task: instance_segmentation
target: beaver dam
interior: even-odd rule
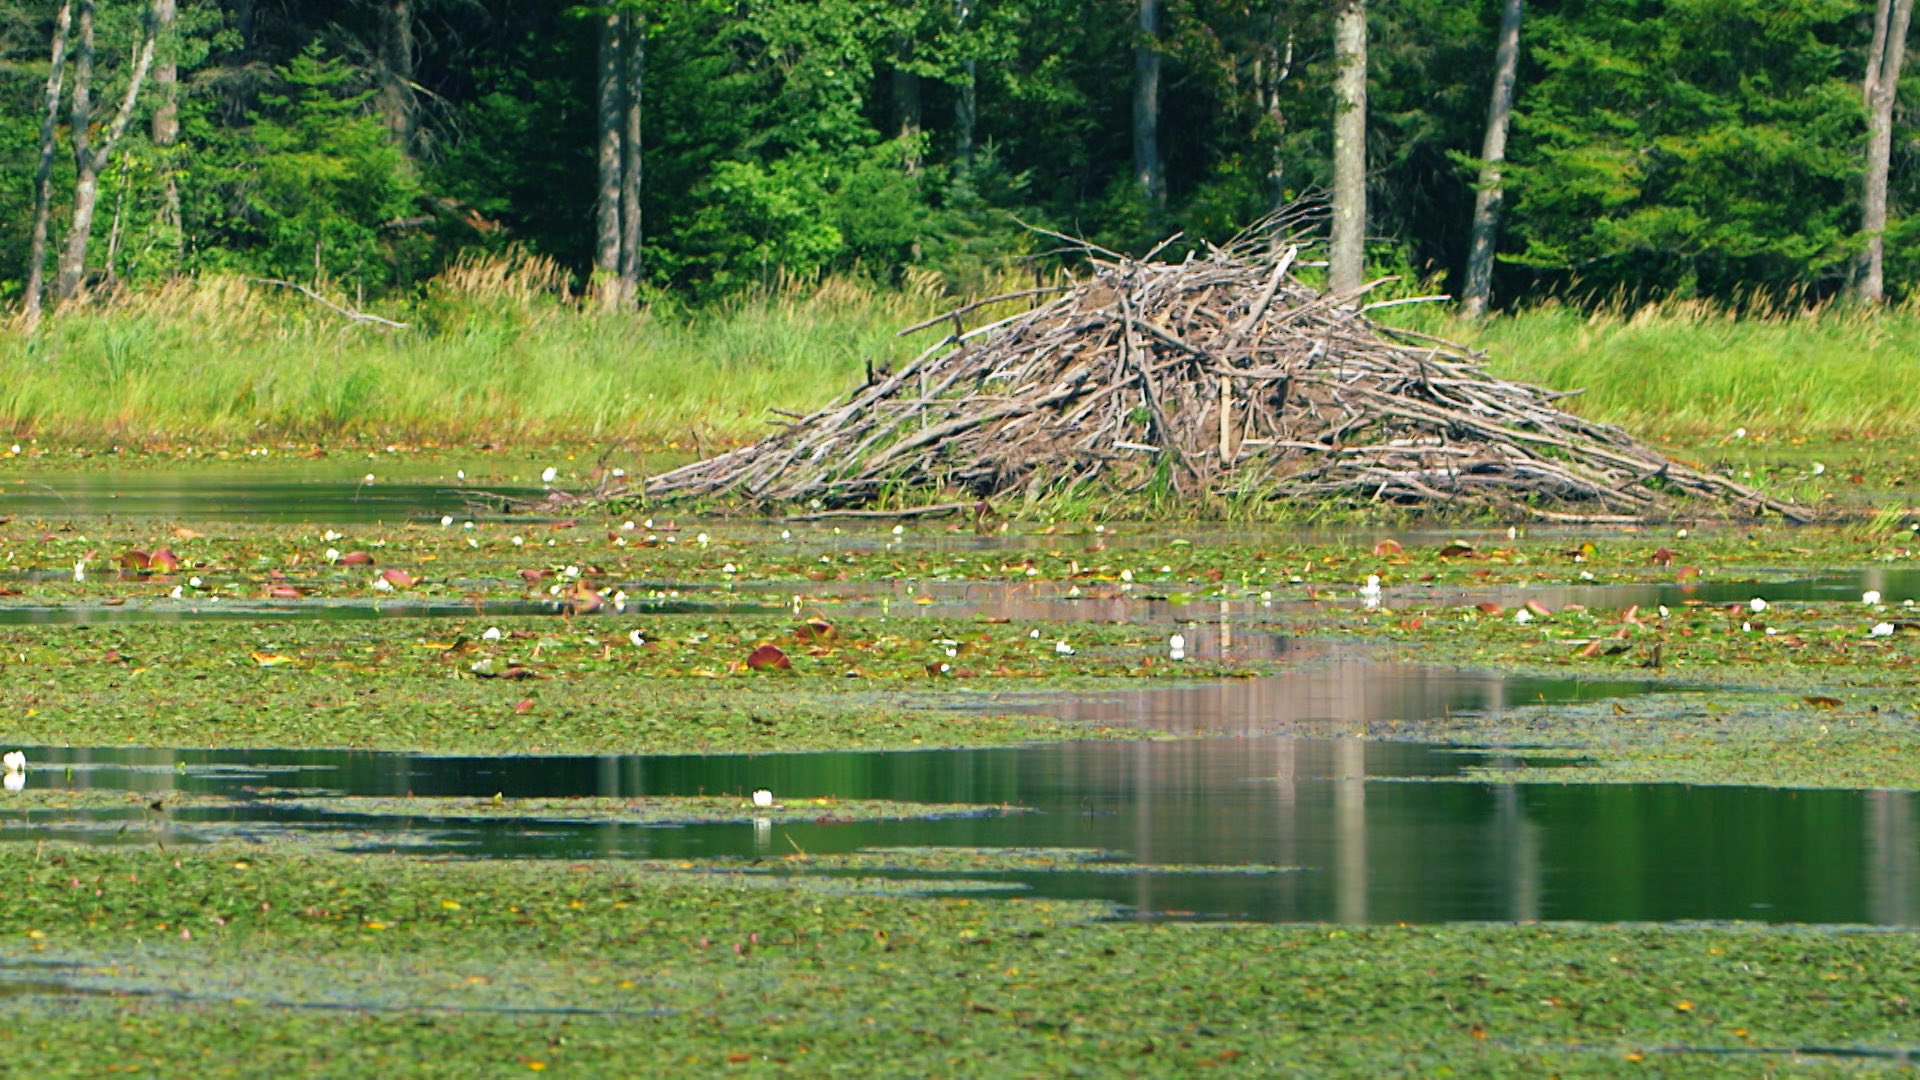
[[[1321,504],[1403,504],[1444,511],[1516,513],[1555,520],[1635,520],[1704,508],[1805,518],[1805,511],[1668,458],[1615,428],[1573,416],[1555,406],[1561,394],[1489,375],[1480,355],[1450,341],[1382,325],[1359,293],[1323,293],[1294,275],[1315,238],[1270,226],[1174,264],[1089,249],[1089,272],[1071,285],[1017,295],[1052,297],[1020,313],[967,329],[965,318],[1009,297],[978,301],[901,333],[948,327],[949,334],[896,372],[882,374],[840,401],[811,415],[786,414],[780,431],[754,444],[647,479],[643,491],[650,500],[702,497],[768,508],[816,503],[829,511],[905,505],[945,496],[971,502],[1061,493],[1162,494],[1195,501],[1228,495]]]

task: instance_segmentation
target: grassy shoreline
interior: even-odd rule
[[[187,281],[52,319],[36,335],[0,331],[0,433],[53,443],[161,447],[391,439],[519,445],[629,441],[654,448],[748,441],[765,432],[769,407],[803,410],[822,405],[863,380],[867,364],[897,363],[935,340],[926,334],[900,339],[894,331],[950,304],[930,291],[880,291],[841,279],[793,286],[694,312],[586,313],[555,298],[537,277],[506,266],[441,280],[416,300],[382,311],[407,325],[398,330],[344,320],[305,301],[230,278]],[[1394,308],[1395,320],[1488,350],[1496,373],[1561,389],[1586,389],[1566,407],[1672,446],[1728,437],[1737,429],[1777,442],[1865,439],[1912,429],[1920,420],[1920,310],[1822,310],[1791,316],[1736,316],[1710,307],[1680,303],[1643,311],[1586,313],[1553,305],[1468,324],[1438,309]]]

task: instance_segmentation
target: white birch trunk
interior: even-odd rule
[[[1523,0],[1505,0],[1496,50],[1494,80],[1481,156],[1482,162],[1473,213],[1462,312],[1471,319],[1484,316],[1490,303],[1492,270],[1503,201],[1502,172],[1517,75],[1518,49]]]
[[[1336,72],[1334,134],[1334,175],[1328,285],[1333,292],[1354,292],[1362,283],[1367,215],[1366,195],[1367,43],[1366,9],[1364,0],[1340,0],[1335,27]]]

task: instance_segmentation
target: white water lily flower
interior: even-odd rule
[[[1823,463],[1814,462],[1811,471],[1812,475],[1817,476],[1824,474],[1826,467]]]
[[[467,545],[472,549],[478,549],[480,545],[479,541],[474,538],[470,537],[466,539]]]
[[[1867,605],[1872,606],[1878,605],[1881,601],[1881,593],[1876,590],[1868,590],[1862,594],[1862,602]]]
[[[1767,602],[1761,598],[1756,597],[1749,601],[1748,606],[1751,612],[1758,614],[1767,610],[1769,606]]]
[[[636,647],[642,647],[646,645],[646,640],[640,630],[637,629],[630,631],[628,637],[629,642]]]
[[[1510,526],[1507,531],[1507,536],[1510,541],[1518,539],[1518,529],[1514,526]]]
[[[511,545],[518,547],[523,545],[524,541],[522,537],[518,536],[514,536],[510,538]]]
[[[1381,592],[1381,579],[1376,575],[1369,575],[1360,591],[1362,595],[1378,596]]]
[[[892,534],[896,536],[904,535],[904,525],[895,525],[892,530]]]
[[[549,466],[541,473],[541,479],[543,483],[552,483],[557,477],[557,468]]]
[[[1742,631],[1746,633],[1751,633],[1753,628],[1751,622],[1743,622],[1742,627]]]
[[[1041,636],[1038,627],[1030,631],[1030,639],[1034,639],[1036,640]]]
[[[27,759],[22,751],[14,750],[6,753],[0,760],[0,764],[6,772],[11,773],[25,772],[27,765]]]
[[[502,637],[502,631],[497,626],[490,627],[481,634],[482,639],[489,642],[499,641]]]
[[[1121,580],[1127,582],[1131,582],[1135,579],[1132,569],[1123,569],[1119,575]]]
[[[323,555],[328,563],[336,563],[342,555],[336,548],[328,548]]]
[[[8,772],[0,780],[0,784],[6,791],[15,792],[24,790],[26,783],[26,774],[22,772]]]
[[[77,583],[83,583],[85,579],[85,560],[78,560],[74,565],[73,576],[73,580]]]
[[[472,530],[476,528],[475,522],[468,520],[463,523],[462,528],[465,530]]]
[[[176,585],[169,593],[170,598],[178,600],[182,598],[183,594],[183,586]]]
[[[752,802],[755,807],[762,808],[771,807],[774,803],[773,793],[768,789],[756,789],[752,794]]]
[[[623,590],[616,590],[612,596],[611,599],[615,607],[616,611],[624,611],[628,597]]]
[[[456,479],[463,481],[466,479],[466,475],[463,469],[459,470],[456,470]]]
[[[198,589],[203,586],[203,580],[196,576],[194,577],[190,577],[187,583],[191,588]]]
[[[705,532],[697,534],[695,540],[697,544],[704,546],[710,543],[710,536]]]
[[[784,541],[791,540],[792,535],[790,530],[783,530],[779,538]]]
[[[737,573],[737,569],[733,563],[727,563],[723,565],[722,572],[725,574],[731,575]]]
[[[1579,574],[1580,579],[1587,581],[1591,581],[1595,580],[1595,576],[1589,571],[1582,570]]]
[[[625,469],[617,467],[611,470],[611,474],[613,478],[618,479],[624,478],[626,475]]]
[[[1073,647],[1063,640],[1056,642],[1055,649],[1056,654],[1064,656],[1069,656],[1073,655],[1075,651]]]
[[[1689,533],[1687,529],[1682,528],[1676,531],[1676,537],[1680,539],[1684,539],[1688,537]]]
[[[375,482],[376,478],[374,473],[368,472],[363,478],[363,483],[370,484]]]
[[[1169,638],[1169,648],[1171,653],[1175,654],[1176,658],[1185,651],[1186,645],[1186,640],[1182,634],[1176,633]]]
[[[1894,625],[1889,622],[1882,622],[1872,627],[1870,631],[1870,636],[1875,637],[1891,637],[1895,631]]]
[[[341,538],[341,534],[329,528],[323,535],[323,540],[330,543]]]
[[[445,515],[440,519],[440,523],[443,528],[452,526],[454,520],[451,515]]]
[[[1525,624],[1533,621],[1533,617],[1532,613],[1524,608],[1522,608],[1515,613],[1514,621],[1518,624]]]
[[[1669,609],[1664,605],[1660,605],[1658,609],[1659,616],[1663,619],[1669,618]]]
[[[385,578],[374,578],[370,585],[375,591],[388,592],[393,589],[392,583]]]
[[[1747,429],[1743,427],[1738,427],[1733,434],[1733,437],[1737,439],[1744,439],[1748,434]]]

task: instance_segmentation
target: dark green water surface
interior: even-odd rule
[[[1130,691],[985,699],[972,705],[1177,732],[1228,731],[1230,736],[1136,743],[1090,742],[988,750],[760,755],[465,758],[341,751],[29,748],[28,787],[142,792],[162,804],[101,811],[34,809],[0,791],[0,842],[194,843],[217,839],[273,841],[294,834],[341,849],[401,849],[474,858],[719,858],[725,871],[819,873],[810,856],[901,848],[1097,849],[1105,860],[989,873],[977,867],[869,871],[907,879],[945,876],[1016,894],[1108,899],[1141,916],[1367,922],[1482,920],[1723,920],[1920,925],[1920,805],[1910,793],[1652,785],[1511,785],[1457,779],[1490,755],[1356,737],[1371,724],[1539,703],[1643,694],[1654,688],[1630,682],[1539,681],[1411,664],[1380,664],[1336,644],[1299,647],[1260,628],[1273,612],[1257,599],[1115,606],[1027,586],[920,583],[940,611],[1075,621],[1142,618],[1186,625],[1196,655],[1233,655],[1276,665],[1274,677]],[[5,491],[14,512],[356,522],[462,512],[458,485],[436,474],[342,483],[337,462],[329,476],[237,471],[190,484],[177,475],[60,478],[38,488],[16,481]],[[381,815],[312,800],[346,796],[603,797],[739,794],[765,786],[790,806],[815,795],[977,805],[980,815],[886,822],[758,820],[744,804],[736,822],[679,826]],[[469,615],[472,605],[334,606],[306,602],[172,609],[163,617],[266,619]],[[1872,586],[1895,598],[1920,593],[1920,576],[1872,571],[1765,584],[1775,601],[1842,599]],[[1753,583],[1718,583],[1608,588],[1606,603],[1745,600]],[[654,610],[766,610],[813,589],[781,587],[702,592]],[[21,605],[0,615],[7,623],[160,618],[153,610]],[[900,610],[905,584],[845,585],[850,610]],[[1577,588],[1503,591],[1557,605],[1595,593]],[[240,800],[212,808],[164,801],[171,791]],[[1439,595],[1416,588],[1386,598],[1392,604]]]

